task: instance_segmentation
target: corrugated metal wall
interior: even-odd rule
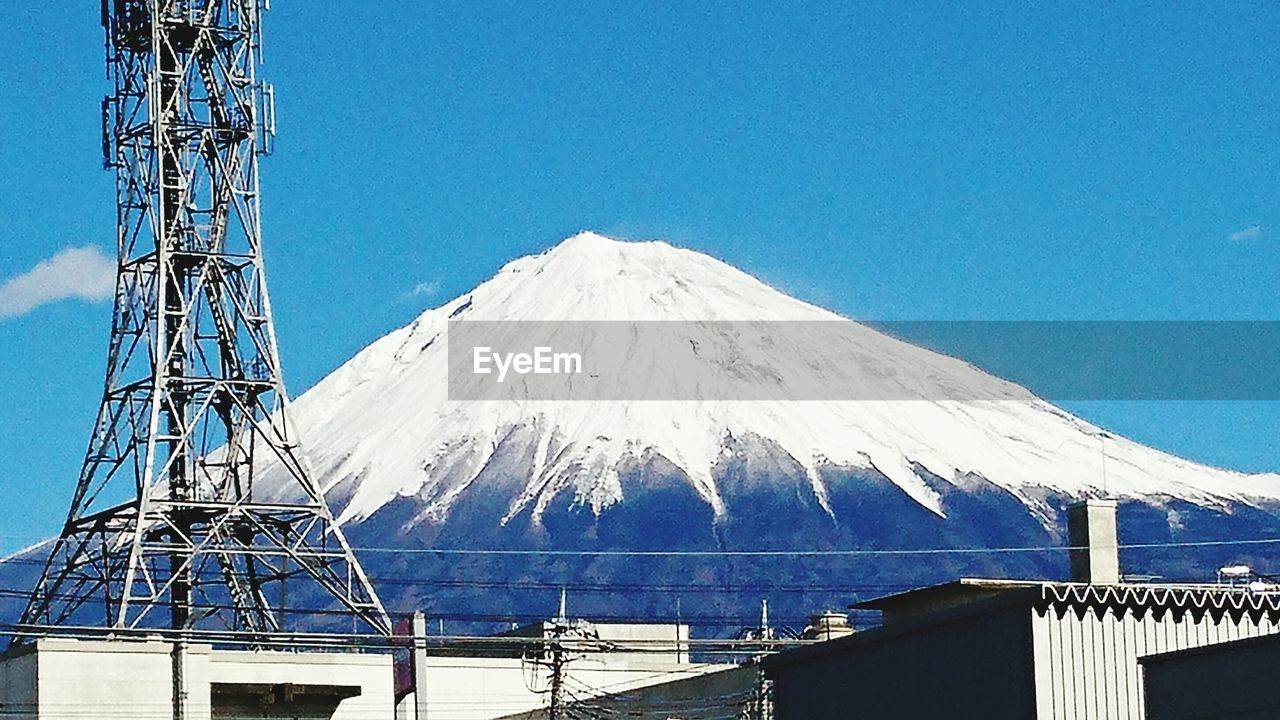
[[[1138,657],[1265,634],[1280,632],[1280,626],[1264,615],[1255,620],[1245,613],[1234,621],[1230,612],[1215,620],[1209,612],[1197,618],[1189,611],[1176,618],[1173,612],[1157,613],[1148,611],[1139,618],[1129,609],[1104,608],[1101,617],[1091,607],[1082,618],[1074,608],[1064,613],[1051,607],[1035,609],[1032,615],[1032,638],[1034,645],[1037,717],[1041,720],[1141,720],[1145,717],[1141,671],[1137,661]]]

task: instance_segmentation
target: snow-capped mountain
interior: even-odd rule
[[[479,286],[373,343],[295,401],[291,410],[312,467],[390,609],[424,608],[441,618],[529,617],[552,611],[559,587],[570,586],[575,611],[588,617],[698,618],[723,629],[751,616],[763,596],[785,617],[954,576],[1063,577],[1064,507],[1072,498],[1102,493],[1104,456],[1099,428],[967,363],[917,347],[786,295],[711,257],[658,242],[622,242],[583,232],[541,254],[512,261]],[[1121,542],[1155,544],[1121,554],[1127,572],[1200,580],[1232,561],[1278,572],[1263,546],[1162,547],[1169,542],[1280,537],[1280,476],[1242,474],[1189,462],[1121,438],[1105,439],[1105,491],[1120,499]],[[456,399],[449,382],[449,339],[462,323],[538,320],[555,328],[591,321],[662,321],[658,339],[576,332],[577,349],[621,358],[615,375],[596,377],[604,397],[645,397],[637,383],[668,382],[683,356],[766,393],[739,401],[676,377],[681,399],[533,399],[522,382],[507,382],[495,400]],[[847,388],[870,382],[892,400],[789,400],[797,369],[811,383]],[[807,322],[842,331],[806,342]],[[1055,548],[1036,552],[935,551],[976,548]],[[783,551],[784,555],[733,555],[741,550]],[[658,551],[622,556],[601,550]],[[838,549],[840,555],[791,554]]]
[[[1101,429],[959,360],[924,350],[795,299],[711,257],[658,242],[621,242],[584,231],[539,255],[513,260],[488,281],[372,344],[297,400],[292,407],[314,470],[325,480],[346,524],[361,524],[398,499],[412,501],[412,511],[400,519],[407,534],[445,526],[460,509],[471,514],[480,495],[495,529],[521,518],[539,529],[549,508],[561,501],[598,517],[648,488],[627,486],[627,468],[660,467],[665,481],[684,484],[717,522],[734,512],[727,469],[744,462],[753,481],[787,486],[838,524],[842,518],[832,504],[833,477],[848,473],[880,475],[907,498],[942,519],[949,516],[947,496],[985,485],[1009,493],[1042,523],[1052,527],[1056,514],[1047,497],[1101,493],[1104,461],[1108,493],[1158,504],[1171,497],[1220,510],[1280,498],[1280,475],[1248,475],[1199,465],[1123,439],[1098,440]],[[691,396],[687,401],[449,400],[447,378],[448,321],[685,321],[671,326],[689,334],[666,343],[642,342],[624,353],[641,381],[675,349],[696,345],[702,357],[741,357],[734,338],[700,329],[722,321],[815,321],[848,323],[842,346],[801,348],[803,359],[832,384],[890,378],[902,399],[866,401],[729,400]],[[756,368],[762,380],[785,375],[785,368]]]

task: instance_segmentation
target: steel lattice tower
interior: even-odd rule
[[[103,103],[104,162],[116,174],[119,268],[104,397],[68,518],[22,618],[23,626],[81,624],[113,628],[226,629],[262,634],[280,631],[299,614],[336,612],[358,618],[367,632],[390,633],[388,617],[304,464],[289,422],[261,250],[258,156],[269,151],[274,125],[272,90],[257,79],[264,0],[102,0],[108,66],[115,90]],[[288,482],[255,488],[255,472],[269,462]]]

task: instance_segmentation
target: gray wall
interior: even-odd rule
[[[1219,718],[1235,720],[1259,720],[1280,717],[1280,641],[1269,638],[1262,641],[1246,641],[1176,656],[1167,656],[1144,661],[1144,669],[1148,720],[1210,720]]]
[[[985,611],[930,623],[926,629],[886,628],[782,654],[766,662],[766,671],[774,682],[775,713],[778,720],[804,720],[850,718],[935,718],[987,720],[994,718],[1032,718],[1035,712],[1030,613],[1025,604],[1012,605],[1000,601]]]
[[[640,720],[703,720],[725,718],[727,709],[742,710],[755,700],[759,674],[757,666],[744,666],[594,699],[587,702],[592,711],[609,716]]]
[[[37,687],[38,668],[37,663],[37,656],[33,651],[21,654],[11,653],[0,657],[0,718],[7,720],[17,720],[36,717]]]

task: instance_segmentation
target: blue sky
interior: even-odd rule
[[[1280,9],[1274,2],[1120,7],[1110,4],[808,4],[804,9],[736,3],[323,3],[283,0],[268,14],[266,76],[277,85],[280,139],[263,168],[265,239],[288,381],[299,392],[377,336],[483,280],[509,258],[535,252],[584,227],[624,237],[659,237],[712,253],[798,296],[855,317],[878,319],[1280,319],[1280,113],[1280,59],[1274,41]],[[0,283],[67,249],[112,243],[112,177],[100,168],[98,105],[106,89],[97,3],[0,3]],[[71,490],[100,392],[109,308],[98,301],[91,261],[47,272],[66,292],[88,297],[30,307],[0,293],[0,495],[10,507],[0,532],[1,551],[56,530]],[[1073,403],[1070,408],[1144,442],[1203,461],[1244,469],[1280,469],[1276,403]]]

